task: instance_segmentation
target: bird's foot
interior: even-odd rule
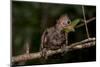
[[[64,56],[67,52],[68,50],[66,46],[65,46],[61,48],[62,50],[62,56]]]
[[[45,47],[41,52],[40,55],[41,53],[41,59],[42,57],[45,61],[48,57],[47,54],[47,51]]]

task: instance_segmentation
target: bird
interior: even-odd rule
[[[65,49],[65,46],[68,46],[68,33],[75,30],[74,29],[75,24],[71,24],[71,20],[69,19],[68,15],[64,14],[65,15],[61,15],[58,20],[57,20],[55,25],[49,28],[48,28],[45,30],[44,31],[41,37],[41,43],[40,48],[41,56],[45,58],[46,60],[48,56],[47,55],[47,50],[54,50],[61,49]]]

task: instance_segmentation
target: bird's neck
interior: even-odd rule
[[[62,26],[60,24],[56,24],[56,26],[55,26],[57,31],[59,31],[59,32],[63,30]]]

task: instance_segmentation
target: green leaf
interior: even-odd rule
[[[71,26],[75,27],[80,21],[80,19],[76,19],[71,22]]]
[[[68,32],[72,31],[67,28],[64,28],[64,31],[68,33]]]
[[[76,19],[74,20],[69,24],[70,25],[65,28],[64,27],[64,31],[68,33],[72,31],[75,31],[75,29],[74,29],[76,25],[80,22],[80,19]]]

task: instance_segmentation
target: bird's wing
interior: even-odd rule
[[[41,40],[40,51],[43,49],[46,44],[47,40],[47,30],[45,30],[42,35]]]

